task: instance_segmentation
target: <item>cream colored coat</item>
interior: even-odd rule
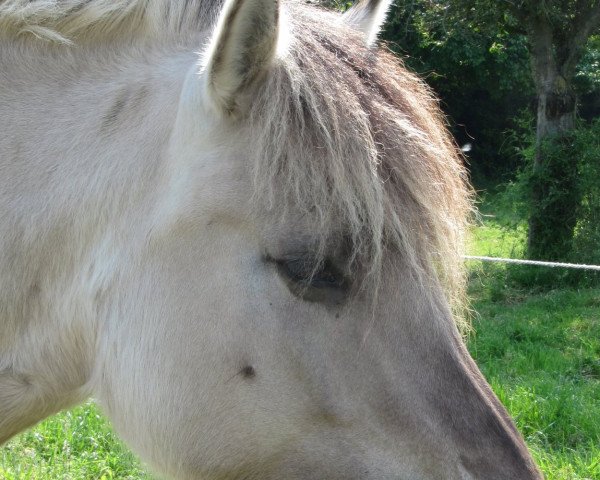
[[[457,261],[468,202],[462,167],[439,120],[435,104],[421,83],[398,67],[383,68],[388,56],[361,44],[374,42],[388,2],[362,2],[343,18],[291,3],[280,6],[276,0],[229,0],[212,30],[219,7],[214,2],[0,0],[0,435],[1,442],[43,418],[93,395],[125,441],[155,470],[175,479],[531,479],[540,477],[518,432],[465,350],[447,304],[463,281]]]

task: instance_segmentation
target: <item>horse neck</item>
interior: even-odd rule
[[[131,254],[145,242],[169,176],[168,150],[184,75],[196,61],[195,48],[130,45],[59,47],[29,40],[0,41],[0,132],[0,236],[0,422],[0,442],[48,415],[86,398],[92,389],[94,366],[103,312],[101,306],[120,271],[131,267]]]
[[[60,313],[49,311],[47,305],[70,304],[84,297],[88,300],[115,274],[124,251],[143,239],[168,174],[166,155],[177,110],[178,100],[185,73],[197,61],[192,49],[131,46],[116,54],[100,47],[53,47],[40,43],[18,43],[0,45],[4,97],[0,109],[0,131],[11,133],[0,138],[0,187],[0,247],[7,255],[0,256],[0,305],[6,313],[0,336],[0,346],[13,344],[21,323],[46,324]]]

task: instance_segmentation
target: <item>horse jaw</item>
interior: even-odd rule
[[[362,32],[366,38],[366,43],[370,46],[374,44],[378,34],[380,33],[382,26],[386,19],[389,8],[394,0],[361,0],[346,12],[343,17],[343,21],[348,25]]]
[[[218,110],[226,114],[239,113],[241,100],[264,75],[276,54],[279,34],[279,0],[229,0],[225,6],[214,31],[210,45],[204,56],[204,70],[207,75],[206,80],[207,93],[212,99]]]

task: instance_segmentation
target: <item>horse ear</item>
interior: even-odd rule
[[[264,75],[273,59],[277,45],[279,26],[279,0],[228,0],[223,9],[205,57],[208,90],[216,104],[227,113],[234,113],[239,107],[240,97]]]
[[[350,8],[343,16],[344,22],[349,25],[364,33],[367,40],[367,45],[372,45],[376,39],[386,18],[387,13],[390,6],[394,0],[359,0],[357,4]]]

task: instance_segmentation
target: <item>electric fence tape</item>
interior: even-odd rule
[[[600,265],[594,265],[578,264],[559,262],[553,262],[530,260],[505,258],[481,256],[464,255],[463,258],[467,260],[484,261],[488,262],[507,263],[525,265],[531,265],[555,268],[559,267],[564,268],[579,269],[583,270],[600,271]]]

